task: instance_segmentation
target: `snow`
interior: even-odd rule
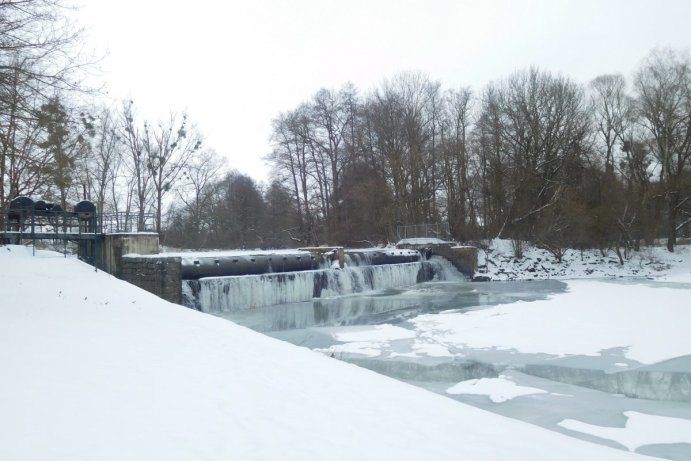
[[[454,242],[448,242],[438,238],[424,237],[419,238],[408,238],[400,240],[395,246],[406,245],[448,245]]]
[[[356,460],[471,459],[491,461],[513,459],[548,460],[608,459],[614,461],[650,458],[593,444],[474,408],[314,352],[272,339],[233,323],[169,303],[76,260],[52,252],[38,251],[35,258],[24,246],[0,246],[0,282],[3,297],[0,307],[0,361],[3,377],[0,381],[0,460],[168,460]]]
[[[370,247],[368,248],[349,248],[345,249],[345,254],[352,253],[356,253],[360,252],[369,253],[380,253],[384,254],[395,255],[416,256],[420,254],[418,250],[410,249],[404,249],[392,247]]]
[[[339,355],[344,354],[356,354],[371,357],[376,357],[381,354],[381,350],[389,347],[391,342],[396,340],[414,338],[416,334],[408,329],[386,324],[384,325],[345,327],[324,328],[323,331],[331,336],[334,340],[345,343],[338,350]],[[315,349],[321,352],[328,354],[334,351],[331,349]]]
[[[526,386],[520,386],[506,377],[501,375],[497,378],[485,378],[466,380],[459,383],[447,389],[447,393],[456,395],[459,394],[485,395],[489,397],[494,403],[501,403],[520,396],[548,393],[545,390]]]
[[[562,357],[569,355],[599,356],[606,349],[625,348],[624,357],[646,364],[651,364],[672,358],[691,354],[691,337],[688,333],[688,327],[691,323],[691,290],[661,287],[653,288],[643,285],[624,285],[595,281],[575,280],[568,282],[569,292],[547,300],[502,305],[463,313],[455,312],[421,315],[412,320],[419,338],[432,338],[445,346],[460,345],[475,349],[490,349],[511,350],[532,354],[544,353]]]
[[[619,277],[638,277],[661,278],[675,282],[691,281],[691,246],[685,245],[676,246],[674,253],[670,253],[662,246],[643,248],[639,252],[634,252],[621,264],[614,250],[605,251],[604,255],[598,250],[592,249],[581,251],[567,249],[560,264],[549,251],[530,245],[526,241],[523,245],[523,257],[516,259],[511,240],[495,239],[488,242],[486,249],[478,252],[478,275],[488,276],[495,281],[538,279],[608,278]]]
[[[615,441],[632,451],[645,445],[662,444],[691,443],[691,420],[653,415],[630,411],[623,413],[628,418],[624,427],[605,427],[569,419],[561,421],[558,425],[567,429],[592,435],[598,437]]]
[[[417,341],[413,344],[412,349],[414,351],[414,355],[423,355],[431,357],[451,357],[452,355],[446,347],[438,343],[433,339],[429,341]]]
[[[284,250],[267,250],[255,249],[253,250],[226,250],[204,251],[173,251],[150,255],[141,255],[131,254],[126,256],[134,256],[156,258],[163,256],[168,257],[177,257],[193,259],[194,258],[204,257],[208,258],[219,257],[227,257],[259,255],[263,255],[267,256],[272,255],[297,255],[301,254],[306,255],[311,255],[308,251],[292,249]]]
[[[386,324],[384,325],[376,325],[369,327],[332,328],[328,329],[332,337],[338,341],[346,342],[353,341],[371,341],[388,342],[392,340],[410,338],[416,336],[413,332],[407,329],[391,325]]]

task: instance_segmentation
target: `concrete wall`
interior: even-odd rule
[[[157,233],[120,233],[118,234],[106,234],[104,240],[100,245],[101,261],[101,268],[107,272],[121,278],[120,276],[121,268],[120,266],[122,257],[127,254],[151,255],[159,253],[159,241]]]
[[[457,247],[438,245],[431,248],[432,253],[443,257],[450,261],[460,272],[472,278],[477,269],[478,255],[478,248],[469,246]]]
[[[119,278],[154,294],[168,301],[178,304],[182,304],[182,298],[181,257],[163,257],[159,258],[153,257],[126,256],[121,259],[119,266]]]
[[[471,246],[453,246],[453,244],[432,244],[428,243],[420,244],[407,244],[397,245],[398,248],[414,249],[420,251],[426,251],[443,257],[450,261],[458,271],[472,278],[477,270],[478,260],[478,248]]]

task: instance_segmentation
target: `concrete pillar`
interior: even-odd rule
[[[109,273],[119,277],[122,257],[127,254],[150,255],[159,253],[159,237],[157,233],[119,233],[115,234],[106,234],[100,249],[102,269]]]
[[[443,257],[450,261],[456,268],[460,272],[470,277],[474,275],[477,270],[478,250],[476,247],[469,246],[455,247],[440,245],[436,245],[431,248],[432,253]]]

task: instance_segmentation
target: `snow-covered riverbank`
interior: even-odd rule
[[[171,304],[75,260],[56,253],[40,251],[32,258],[30,249],[14,246],[0,247],[0,283],[3,291],[0,306],[0,459],[11,461],[28,460],[241,460],[355,460],[457,459],[491,460],[524,459],[536,460],[645,459],[639,455],[588,443],[478,409],[325,356],[266,337],[228,321]]]
[[[479,266],[478,275],[484,275],[495,281],[545,279],[603,278],[622,277],[641,277],[675,279],[687,277],[691,282],[691,245],[678,245],[673,254],[661,246],[642,248],[637,252],[633,252],[621,263],[616,253],[612,249],[603,253],[599,250],[566,250],[560,263],[548,250],[524,243],[522,250],[524,255],[518,259],[515,255],[515,251],[510,240],[495,239],[488,242],[487,249],[479,251]]]

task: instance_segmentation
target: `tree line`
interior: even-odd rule
[[[691,233],[691,72],[687,53],[673,50],[653,50],[630,79],[618,74],[597,76],[587,86],[533,67],[516,73],[476,91],[466,87],[451,89],[419,72],[402,72],[364,93],[349,83],[338,89],[322,89],[292,110],[280,114],[272,121],[271,150],[265,158],[272,171],[268,185],[231,170],[222,156],[204,144],[200,130],[187,114],[171,112],[165,120],[152,121],[140,116],[133,100],[105,106],[98,92],[86,87],[84,77],[93,63],[78,53],[83,35],[65,18],[63,0],[0,1],[0,209],[17,195],[39,196],[67,208],[80,199],[93,200],[103,215],[112,214],[118,228],[157,230],[167,244],[190,248],[257,247],[266,248],[324,244],[367,245],[395,240],[397,225],[448,222],[454,239],[466,242],[495,237],[512,238],[519,254],[522,241],[530,241],[550,250],[558,259],[567,247],[615,249],[621,258],[641,244],[664,238],[671,252],[679,238]]]
[[[550,250],[559,260],[567,247],[613,249],[622,257],[640,245],[664,236],[671,252],[679,236],[689,237],[691,218],[691,72],[687,53],[671,50],[653,50],[629,81],[620,74],[598,76],[586,85],[535,68],[519,71],[474,93],[470,88],[444,89],[441,83],[416,72],[400,73],[363,97],[349,84],[337,91],[321,89],[308,101],[274,119],[272,136],[273,150],[268,157],[275,178],[288,190],[297,213],[298,235],[309,243],[334,242],[393,241],[397,225],[448,221],[454,239],[468,241],[497,237],[512,238],[519,248],[522,241],[530,241]]]

